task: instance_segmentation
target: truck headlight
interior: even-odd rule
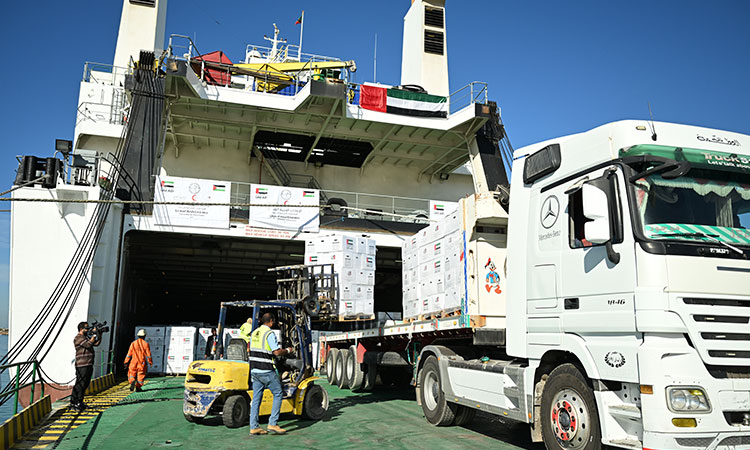
[[[710,404],[706,394],[700,387],[667,387],[667,402],[670,410],[674,412],[711,412]]]

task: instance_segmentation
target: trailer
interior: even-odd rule
[[[504,190],[482,191],[459,201],[464,272],[463,291],[452,290],[460,307],[455,311],[430,311],[395,325],[320,337],[321,356],[330,382],[343,388],[372,390],[378,375],[384,385],[412,383],[428,423],[439,426],[468,424],[479,410],[530,424],[532,439],[551,449],[596,449],[604,445],[634,449],[736,449],[750,446],[750,315],[750,136],[692,126],[623,120],[590,131],[528,146],[515,152],[508,210]],[[471,158],[475,174],[483,174],[481,158]],[[404,309],[409,308],[410,294],[404,290]]]

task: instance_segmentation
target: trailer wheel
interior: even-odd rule
[[[335,348],[331,348],[328,352],[326,360],[326,369],[328,382],[332,385],[336,385],[338,380],[336,374],[336,362],[338,358],[339,349]]]
[[[349,361],[349,353],[347,349],[341,349],[338,354],[337,359],[336,367],[337,385],[340,389],[349,389],[349,381],[347,377],[347,368]]]
[[[438,426],[446,426],[452,424],[455,418],[456,408],[457,405],[447,402],[443,393],[441,377],[437,359],[433,356],[429,356],[426,360],[419,374],[419,388],[418,393],[424,414],[429,423]]]
[[[365,367],[365,372],[363,386],[363,391],[372,391],[376,384],[378,372],[376,364],[367,364]]]
[[[237,428],[248,422],[249,414],[248,403],[244,396],[236,394],[229,397],[224,404],[222,417],[224,425],[230,428]]]
[[[476,409],[461,405],[457,405],[457,408],[455,418],[454,425],[459,426],[464,426],[468,424],[475,418],[477,410]]]
[[[593,392],[583,374],[572,364],[564,364],[553,370],[546,381],[542,394],[541,413],[542,435],[545,446],[549,449],[567,449],[586,450],[597,449],[601,447],[601,433],[598,414]]]
[[[328,393],[319,385],[311,384],[305,394],[303,403],[302,416],[307,419],[316,421],[322,419],[325,415],[327,411],[329,403]]]
[[[353,390],[360,390],[364,387],[365,373],[363,369],[364,364],[357,363],[357,348],[354,344],[348,348],[349,356],[349,360],[351,363],[351,375],[349,379],[349,387]]]

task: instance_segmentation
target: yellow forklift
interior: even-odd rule
[[[319,316],[321,298],[325,303],[333,287],[333,279],[323,282],[321,276],[315,277],[311,268],[304,266],[287,266],[270,269],[280,274],[278,296],[288,298],[269,301],[234,301],[221,303],[217,336],[223,336],[228,308],[245,308],[249,314],[243,317],[252,317],[253,330],[259,326],[262,315],[267,312],[275,314],[277,325],[277,337],[281,346],[294,348],[294,352],[286,357],[275,357],[275,363],[281,379],[283,391],[281,413],[292,413],[310,420],[319,420],[324,417],[328,407],[328,393],[319,385],[315,384],[310,327],[310,320]],[[184,418],[190,422],[199,423],[208,417],[220,415],[226,427],[235,428],[248,424],[250,406],[253,396],[247,359],[247,343],[242,339],[231,339],[225,350],[225,360],[195,360],[189,367],[186,375],[183,408]],[[267,389],[262,398],[260,415],[270,415],[273,396]],[[315,286],[328,284],[329,288],[319,291]]]

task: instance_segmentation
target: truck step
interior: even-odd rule
[[[623,447],[628,447],[636,449],[642,449],[642,443],[640,440],[633,438],[628,438],[624,439],[618,439],[610,440],[606,442],[609,445]]]
[[[637,406],[630,404],[616,404],[614,405],[608,405],[607,407],[611,414],[621,417],[627,418],[640,419],[641,417],[641,410]]]

